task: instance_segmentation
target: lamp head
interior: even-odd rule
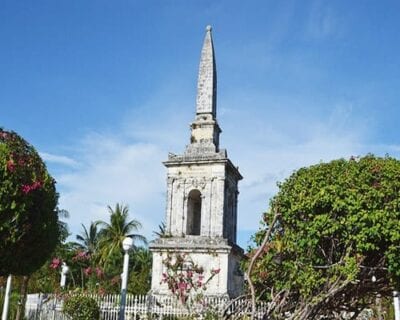
[[[122,246],[124,251],[126,252],[132,249],[133,245],[133,239],[130,237],[126,237],[123,241]]]

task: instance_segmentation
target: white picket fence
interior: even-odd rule
[[[201,302],[182,305],[175,297],[171,296],[156,297],[152,296],[144,295],[137,296],[133,295],[127,295],[125,311],[125,320],[160,319],[172,319],[172,317],[180,317],[191,316],[196,319],[204,319],[207,314],[211,313],[218,316],[219,319],[236,319],[240,316],[248,315],[250,311],[251,307],[250,301],[246,299],[240,299],[231,301],[227,298],[217,297],[205,297]],[[62,312],[62,298],[51,294],[33,294],[29,295],[26,304],[25,313],[27,320],[69,320]],[[100,320],[118,320],[120,295],[88,295],[96,300],[100,308]],[[261,319],[267,308],[267,303],[259,303],[257,306],[257,318]]]

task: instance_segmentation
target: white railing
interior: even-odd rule
[[[125,320],[160,319],[168,319],[173,316],[178,317],[192,316],[195,319],[204,319],[207,314],[213,314],[220,319],[231,319],[249,314],[251,307],[250,301],[244,298],[232,301],[226,298],[218,297],[204,297],[201,302],[184,305],[172,296],[165,296],[159,297],[144,295],[127,295],[125,311]],[[51,294],[35,294],[28,296],[25,313],[28,320],[69,320],[62,312],[62,305],[63,301],[62,297]],[[100,319],[105,320],[118,320],[120,295],[115,294],[111,295],[88,295],[96,300],[100,308]],[[257,317],[261,319],[267,308],[267,303],[258,303],[257,308]]]

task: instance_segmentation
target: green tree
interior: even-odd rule
[[[55,181],[49,174],[44,163],[34,148],[14,132],[10,132],[0,129],[0,253],[0,277],[11,273],[15,275],[28,275],[40,267],[47,259],[58,243],[60,231],[58,223],[58,211],[57,207],[58,197],[55,187]]]
[[[110,222],[100,221],[96,223],[101,227],[99,245],[101,262],[105,265],[107,265],[113,257],[117,256],[122,258],[122,243],[125,237],[130,237],[135,241],[139,241],[143,243],[147,243],[146,238],[142,235],[135,233],[142,227],[140,221],[133,219],[128,221],[129,210],[127,206],[117,203],[114,209],[108,205],[108,209],[110,214]]]
[[[128,291],[133,294],[147,294],[150,289],[151,283],[151,277],[152,257],[151,252],[146,248],[140,247],[135,250],[131,256],[128,287]]]
[[[95,255],[97,252],[100,235],[98,228],[98,222],[91,222],[89,227],[89,231],[82,223],[82,227],[83,231],[79,234],[75,236],[78,242],[76,243],[78,248],[91,255]]]
[[[276,219],[271,231],[251,274],[258,296],[271,302],[268,314],[271,319],[287,319],[284,315],[290,314],[289,319],[315,319],[321,316],[325,319],[340,319],[342,311],[353,312],[354,319],[366,306],[373,304],[378,293],[382,296],[389,296],[394,288],[398,288],[400,275],[400,161],[389,157],[381,158],[370,155],[361,158],[341,159],[300,169],[279,185],[279,193],[271,200],[269,212],[264,215],[263,227],[254,237],[259,246],[267,232],[265,225]]]

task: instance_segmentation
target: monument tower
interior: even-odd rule
[[[163,163],[167,169],[167,190],[166,223],[165,235],[153,241],[150,246],[153,256],[152,281],[152,293],[158,295],[169,294],[167,285],[162,283],[162,275],[165,271],[164,259],[171,253],[183,253],[197,265],[202,266],[207,274],[216,269],[220,270],[207,286],[206,295],[235,297],[241,293],[243,282],[243,276],[239,267],[239,263],[244,251],[236,244],[237,218],[238,181],[242,179],[237,167],[228,159],[226,150],[219,147],[219,137],[221,130],[216,119],[217,103],[217,80],[214,50],[210,25],[207,28],[201,55],[198,79],[195,118],[191,125],[191,134],[190,141],[182,155],[169,154],[168,160]]]

